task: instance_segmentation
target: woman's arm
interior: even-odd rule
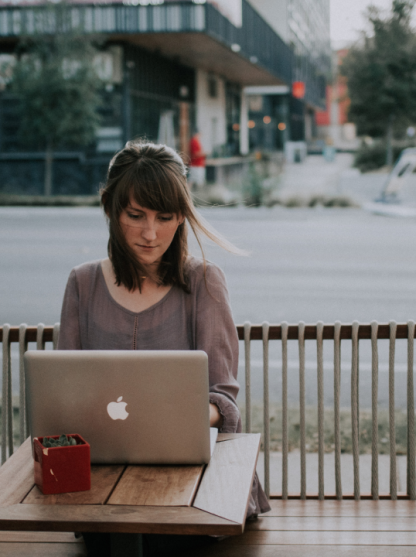
[[[236,380],[238,367],[238,340],[236,328],[232,316],[224,274],[215,265],[207,264],[207,279],[208,291],[202,278],[199,284],[197,299],[196,334],[196,340],[197,348],[207,351],[208,356],[210,391],[210,404],[216,406],[223,421],[220,431],[229,433],[241,431],[241,420],[236,401],[239,386]],[[259,483],[257,475],[255,475],[247,516],[256,515],[261,512],[267,512],[270,508],[266,497]]]
[[[238,367],[238,341],[236,329],[232,316],[227,287],[223,272],[213,264],[207,263],[205,282],[203,275],[199,278],[196,291],[195,349],[204,350],[208,355],[210,398],[210,421],[223,432],[237,432],[240,428],[240,414],[236,402],[239,386],[236,379]]]
[[[60,331],[58,343],[58,349],[63,350],[78,350],[82,349],[80,336],[79,315],[79,293],[75,269],[72,270],[69,276],[64,296],[61,314]]]
[[[221,415],[218,406],[215,404],[211,403],[209,404],[210,418],[210,427],[214,427],[220,429],[222,428],[223,423],[223,419]]]

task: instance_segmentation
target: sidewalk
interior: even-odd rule
[[[288,468],[289,472],[288,485],[289,494],[296,494],[300,492],[300,451],[293,451],[288,453]],[[270,452],[270,493],[282,493],[282,453],[276,452]],[[343,494],[352,494],[354,489],[353,458],[352,454],[341,454],[341,461],[342,489]],[[318,494],[318,453],[306,453],[306,462],[307,477],[306,481],[308,494]],[[371,454],[360,455],[360,488],[361,494],[371,494]],[[324,456],[324,481],[326,494],[335,494],[335,453],[329,453]],[[389,494],[390,476],[390,455],[379,455],[379,494]],[[397,456],[398,493],[406,491],[406,456]],[[260,452],[257,467],[258,476],[264,486],[264,453]]]
[[[373,172],[361,174],[357,168],[352,168],[353,160],[353,155],[349,153],[337,153],[333,162],[327,162],[322,155],[309,155],[303,163],[286,164],[283,172],[280,177],[280,184],[276,195],[285,202],[294,198],[298,198],[307,202],[314,197],[322,197],[326,198],[337,197],[346,197],[358,205],[371,201],[379,196],[387,174],[383,172]]]

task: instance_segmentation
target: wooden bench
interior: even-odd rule
[[[8,531],[4,532],[0,532],[0,555],[3,557],[86,557],[87,553],[82,539],[76,539],[74,535],[70,533],[24,532],[19,532]]]

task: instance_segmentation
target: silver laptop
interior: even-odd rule
[[[217,430],[209,427],[208,357],[204,351],[40,351],[34,350],[25,352],[26,393],[31,437],[78,433],[91,445],[91,463],[174,464],[201,464],[209,462],[215,444]]]

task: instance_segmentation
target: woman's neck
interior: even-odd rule
[[[166,286],[162,285],[157,281],[158,277],[155,277],[155,270],[147,268],[148,274],[146,274],[146,278],[142,277],[142,281],[141,290],[137,289],[133,291],[129,291],[124,285],[117,286],[116,279],[113,267],[109,259],[106,259],[101,262],[101,266],[106,284],[111,297],[120,305],[131,311],[138,313],[147,309],[154,305],[158,302],[168,293],[172,286]]]

